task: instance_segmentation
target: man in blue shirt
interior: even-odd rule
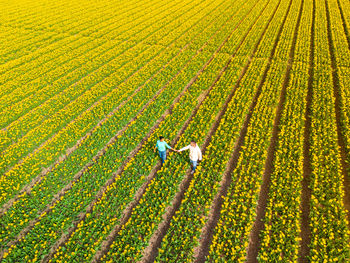
[[[160,158],[161,158],[162,166],[166,158],[166,148],[173,150],[165,141],[163,136],[160,136],[158,141],[157,141],[156,145],[154,149],[154,151],[155,153],[157,148],[158,149]]]

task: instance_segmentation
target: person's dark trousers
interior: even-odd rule
[[[159,157],[160,155],[162,165],[163,165],[166,159],[166,151],[159,151]]]
[[[198,164],[198,161],[194,161],[190,160],[190,161],[192,165],[192,171],[194,172],[195,171]]]

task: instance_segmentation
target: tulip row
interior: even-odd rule
[[[148,0],[116,3],[110,0],[104,2],[65,0],[51,2],[19,0],[0,13],[0,38],[7,38],[0,46],[0,86],[0,130],[0,261],[5,262],[102,262],[120,262],[149,261],[149,256],[157,262],[201,262],[203,248],[209,243],[210,248],[205,253],[207,262],[241,262],[250,260],[251,238],[259,236],[257,262],[295,262],[299,260],[302,216],[301,201],[303,197],[305,146],[310,146],[310,177],[309,228],[311,232],[307,260],[311,262],[347,262],[350,258],[350,235],[343,181],[350,171],[342,171],[342,162],[350,151],[350,105],[348,84],[350,80],[350,59],[348,27],[350,5],[348,0],[231,0],[160,1]],[[176,149],[195,139],[204,152],[203,159],[194,174],[189,173],[188,153],[169,153],[164,165],[160,167],[159,156],[152,150],[160,134]],[[304,125],[307,105],[311,106],[310,113],[311,127]],[[255,223],[260,229],[260,215],[264,215],[262,232],[255,231]],[[339,147],[338,134],[344,139],[345,149]],[[303,138],[306,128],[310,128],[310,139]],[[207,233],[207,226],[214,222],[216,226]],[[19,194],[30,181],[27,192]],[[217,199],[223,204],[216,208]]]
[[[58,114],[54,122],[53,119],[47,120],[48,127],[53,127],[60,131],[31,155],[26,157],[23,162],[17,165],[0,179],[4,184],[2,187],[2,196],[0,197],[1,201],[6,200],[7,192],[12,193],[19,190],[19,187],[25,183],[28,180],[38,173],[38,170],[32,174],[28,173],[23,174],[23,177],[19,176],[29,163],[31,171],[35,170],[39,166],[45,166],[50,164],[64,150],[66,146],[73,143],[98,121],[103,116],[131,94],[135,88],[125,83],[118,88],[120,89],[114,89],[106,96],[87,111],[86,111],[62,130],[59,130],[58,123],[65,121],[61,118],[67,113],[63,110],[62,114]],[[83,99],[90,101],[102,93],[112,89],[117,78],[121,80],[129,74],[131,74],[129,71],[125,70],[123,72],[119,72],[119,75],[112,74],[113,78],[104,79],[97,87],[94,92],[97,92],[93,98],[91,93],[90,96],[80,97],[81,99],[72,105],[70,112],[75,111]],[[8,159],[4,159],[3,162],[13,162],[17,159],[11,159],[11,155],[20,154],[19,151],[8,151]],[[38,139],[32,131],[30,134],[34,142],[26,141],[31,147],[35,147],[35,143]],[[154,55],[149,52],[144,55],[142,60],[147,61]],[[76,128],[80,122],[83,125],[84,129],[78,130]],[[38,131],[44,134],[48,132],[40,126],[42,130]],[[151,47],[151,49],[155,50],[155,53],[159,52],[155,49],[163,47]],[[38,163],[34,161],[38,159],[38,156],[44,156],[44,158],[40,158]],[[51,152],[47,151],[48,146],[49,147],[53,150]],[[56,148],[52,149],[52,145],[57,145]],[[21,144],[14,144],[18,148]],[[134,63],[135,68],[139,66]],[[168,54],[164,55],[169,59]],[[148,67],[148,70],[155,70]],[[91,121],[92,116],[95,122]],[[143,82],[143,78],[138,80]],[[87,117],[90,121],[86,122]],[[29,136],[25,136],[24,138],[29,138]],[[65,138],[64,137],[69,136],[69,139]],[[133,77],[137,78],[137,74]],[[128,67],[132,70],[134,68]],[[75,131],[73,134],[71,130]]]
[[[58,211],[52,213],[62,213],[62,208],[66,206],[68,201],[71,205],[71,206],[75,207],[74,201],[73,197],[77,198],[75,190],[94,186],[90,181],[94,181],[97,179],[90,176],[82,176],[82,183],[78,183],[74,184],[73,189],[68,191],[71,194],[66,194],[64,200],[55,205],[62,206]],[[138,139],[132,136],[142,136],[145,129],[145,125],[150,117],[148,116],[158,116],[150,111],[150,113],[144,112],[140,118],[147,118],[143,121],[139,120],[138,122],[138,130],[130,128],[128,130],[130,129],[132,134],[126,137],[130,141],[130,145],[128,145],[132,150],[132,143],[136,143]],[[164,99],[168,99],[170,95],[182,86],[181,83],[174,83],[169,86],[169,90],[167,92],[163,92],[164,95],[162,100],[158,98],[156,101],[157,107],[150,107],[149,110],[163,110],[168,106],[164,101]],[[120,163],[121,160],[119,160],[120,156],[118,156],[118,162],[115,162],[115,158],[110,158],[107,153],[101,159],[100,163],[101,171],[103,171],[107,161],[112,162],[110,167],[117,167]],[[188,74],[186,78],[179,76],[176,82],[181,81],[184,83],[188,82],[188,78],[191,78],[193,75],[193,71],[188,69],[182,73]],[[203,52],[199,55],[202,57],[200,60],[204,61],[212,54]],[[202,63],[197,63],[200,61],[194,61],[191,66],[199,67]],[[103,178],[100,179],[99,184],[93,187],[96,187],[94,191],[96,192],[103,181]],[[67,208],[63,210],[68,212],[68,214],[72,212],[73,208]],[[89,192],[89,198],[86,199],[85,202],[91,201],[91,189]],[[109,155],[114,154],[112,155],[118,154],[119,151],[124,152],[121,148],[118,152],[113,151]],[[108,169],[106,176],[110,175],[110,174],[113,169]],[[53,217],[52,214],[49,219]],[[119,140],[125,140],[124,138]],[[86,181],[88,177],[89,181]],[[71,220],[74,218],[72,216]],[[180,115],[183,116],[183,113]],[[124,143],[121,144],[124,145]]]
[[[254,82],[258,82],[263,72],[259,71],[262,65],[267,66],[264,62],[260,64],[254,61],[252,65],[248,70],[234,94],[215,134],[206,150],[200,173],[195,173],[190,185],[184,196],[180,207],[173,217],[169,228],[160,248],[156,261],[161,262],[192,261],[194,254],[194,248],[198,246],[199,236],[208,216],[210,206],[219,189],[223,174],[228,160],[236,145],[239,133],[257,88]],[[257,41],[256,35],[264,33],[261,25],[265,25],[273,15],[273,10],[276,8],[277,2],[271,3],[267,1],[264,3],[258,3],[259,7],[251,14],[249,23],[254,23],[254,17],[258,19],[247,38],[247,41],[253,39]],[[237,80],[239,72],[235,71],[235,67],[243,62],[234,59],[232,69],[228,68],[227,72],[217,84],[220,91],[224,93],[232,89],[233,82]],[[248,52],[252,45],[246,45],[244,41],[242,47],[237,53],[237,57]]]
[[[213,240],[210,249],[208,259],[213,261],[220,262],[227,260],[232,260],[240,262],[245,260],[249,237],[250,232],[255,219],[258,196],[264,170],[264,166],[273,127],[273,123],[287,67],[287,62],[282,63],[279,57],[280,49],[285,49],[290,50],[292,47],[293,37],[286,37],[296,29],[296,18],[300,11],[301,1],[282,1],[280,11],[276,13],[276,20],[272,21],[272,25],[277,22],[282,28],[281,34],[276,48],[272,54],[276,55],[277,59],[272,58],[269,70],[268,70],[265,81],[261,87],[261,92],[253,111],[244,141],[237,163],[232,172],[232,182],[228,189],[228,193],[224,200],[220,214],[220,218],[214,232]],[[286,17],[285,23],[281,23],[278,19],[282,20],[285,15]],[[269,54],[271,50],[265,49],[265,54]],[[288,5],[290,5],[290,10],[288,11]],[[277,38],[276,33],[273,38]]]
[[[46,149],[50,142],[44,140],[56,133],[50,140],[57,140],[58,135],[68,129],[73,123],[76,127],[78,122],[86,121],[86,119],[82,117],[89,112],[102,107],[105,101],[109,101],[108,97],[113,93],[120,96],[119,94],[128,94],[132,92],[132,89],[114,89],[114,85],[116,76],[113,74],[109,78],[104,80],[96,85],[88,92],[83,95],[55,114],[50,117],[50,119],[45,119],[41,125],[36,127],[27,134],[16,143],[11,145],[2,153],[3,157],[1,164],[1,172],[3,172],[10,167],[17,163],[22,157],[26,156],[22,164],[18,164],[1,178],[3,183],[10,181],[11,183],[11,179],[6,179],[7,177],[11,178],[10,174],[14,174],[14,171],[25,164],[28,159],[32,159]],[[75,112],[80,113],[80,107],[85,104],[93,104],[87,111],[84,111],[66,126],[63,126],[67,118],[72,115],[75,116]],[[160,51],[155,47],[150,51],[145,53],[141,53],[139,59],[143,59],[144,61],[148,61]],[[64,143],[60,143],[62,150],[59,148],[56,149],[56,155],[60,154],[65,147]],[[119,103],[128,96],[115,98],[117,104]],[[137,70],[138,65],[134,62],[130,70]],[[123,77],[125,78],[133,72],[125,71]],[[104,112],[108,113],[110,109],[106,107],[104,108]],[[71,137],[72,142],[75,142],[78,137]],[[30,155],[26,155],[38,147],[40,147]],[[85,77],[85,81],[91,80],[92,77]],[[122,79],[117,79],[120,85],[122,83]],[[112,73],[113,69],[109,69],[110,73]],[[7,190],[1,190],[2,194]],[[113,108],[113,104],[108,105]],[[94,125],[91,121],[89,125]],[[93,103],[97,100],[98,102],[94,104]],[[69,144],[66,140],[66,145]]]
[[[24,226],[21,224],[14,227],[11,224],[25,216],[27,222],[39,211],[41,211],[54,194],[66,183],[68,183],[74,173],[81,169],[101,147],[107,143],[113,132],[132,117],[132,113],[136,113],[152,94],[162,86],[166,84],[168,80],[175,72],[180,70],[187,62],[190,57],[194,55],[194,50],[186,50],[181,53],[171,64],[165,68],[150,81],[147,82],[141,92],[129,98],[127,103],[121,112],[104,121],[103,127],[96,129],[89,138],[78,146],[79,147],[64,163],[60,164],[60,168],[47,175],[39,185],[35,185],[30,196],[24,195],[8,212],[1,220],[6,221],[10,228],[6,227],[2,234],[2,238],[6,235],[8,239],[11,237],[15,237]],[[108,132],[103,138],[100,130]],[[212,24],[211,30],[216,29],[215,24]],[[106,129],[107,121],[111,127]],[[32,198],[33,193],[40,196]],[[63,173],[69,169],[71,173]],[[99,136],[99,140],[95,139],[95,136]],[[74,167],[72,171],[69,167]],[[114,125],[118,122],[118,126]],[[11,232],[10,236],[7,232]],[[172,63],[175,66],[170,66]],[[212,32],[210,30],[208,34]]]
[[[338,1],[331,0],[329,4],[331,27],[331,31],[333,38],[334,51],[335,55],[337,70],[339,81],[339,91],[341,99],[341,105],[342,127],[344,135],[346,148],[348,154],[350,154],[350,91],[348,87],[348,83],[350,83],[350,52],[349,48],[350,42],[346,46],[347,41],[347,37],[342,24],[341,15],[339,10]],[[349,173],[350,171],[346,171]]]
[[[30,29],[43,30],[48,30],[49,32],[50,27],[55,21],[58,22],[62,19],[67,20],[67,16],[64,16],[65,12],[57,12],[57,8],[61,9],[66,12],[65,7],[72,10],[72,14],[77,15],[83,13],[82,6],[78,6],[77,2],[72,1],[68,3],[68,1],[62,1],[59,3],[55,3],[49,6],[45,5],[41,2],[29,3],[25,1],[18,1],[15,6],[9,4],[7,5],[4,13],[2,14],[3,24],[7,26],[11,26],[15,25]],[[37,21],[40,16],[43,21]],[[42,27],[38,27],[37,23],[38,24]],[[34,9],[37,12],[33,12]],[[47,12],[45,15],[45,11]]]
[[[1,127],[4,127],[20,116],[24,114],[35,106],[39,105],[44,101],[49,94],[41,98],[35,98],[36,93],[41,96],[45,94],[42,91],[48,92],[49,86],[45,89],[44,87],[48,86],[63,75],[77,68],[81,65],[89,61],[88,59],[92,59],[91,55],[94,54],[94,49],[103,44],[105,41],[87,39],[83,39],[72,36],[61,41],[58,45],[54,45],[55,51],[53,52],[49,52],[49,55],[41,57],[35,60],[35,62],[38,66],[31,70],[27,70],[31,67],[33,68],[33,65],[26,65],[23,67],[18,69],[17,73],[18,77],[14,79],[7,79],[2,85],[2,87],[9,92],[3,95],[0,105],[1,119]],[[8,77],[12,75],[16,76],[17,75],[9,72],[3,76]],[[21,106],[21,102],[30,104],[27,106]],[[48,59],[47,63],[41,63],[41,59],[45,60]],[[21,88],[25,85],[26,89]],[[16,90],[12,88],[16,86]],[[30,101],[34,99],[34,103]]]
[[[72,50],[72,48],[79,48],[85,44],[92,41],[94,39],[85,39],[77,38],[77,36],[67,36],[49,45],[44,47],[28,56],[22,56],[18,59],[12,60],[5,64],[1,65],[1,73],[0,80],[3,87],[1,91],[1,96],[5,99],[12,103],[19,101],[24,97],[19,98],[16,100],[10,96],[11,92],[19,92],[19,87],[14,84],[24,84],[36,78],[39,74],[34,72],[37,67],[43,66],[44,72],[49,72],[47,69],[46,64],[51,65],[49,64],[56,60],[60,64],[64,61],[70,62],[68,59],[64,60],[56,57]],[[9,105],[3,101],[1,103],[1,109],[2,109]],[[27,74],[34,71],[33,75]],[[26,74],[26,78],[22,76]],[[55,68],[52,66],[51,70]],[[14,100],[12,102],[8,99]]]
[[[350,91],[348,87],[348,83],[350,83],[350,67],[340,67],[338,68],[339,80],[340,84],[339,84],[342,101],[341,107],[342,111],[342,126],[344,134],[345,141],[345,145],[347,153],[350,154]],[[348,173],[350,172],[349,170]]]
[[[350,31],[349,33],[350,25],[350,3],[348,1],[344,0],[339,0],[338,4],[341,9],[343,16],[343,18],[344,24],[347,29],[347,34],[348,44],[350,40]]]
[[[100,45],[96,49],[84,54],[84,58],[78,58],[74,59],[79,63],[79,61],[86,62],[81,68],[77,69],[58,80],[54,82],[48,87],[38,91],[43,98],[44,96],[43,102],[40,106],[32,109],[28,108],[28,113],[23,114],[17,110],[6,117],[9,122],[14,117],[21,115],[20,117],[12,122],[5,128],[0,130],[0,149],[3,150],[11,144],[13,144],[35,127],[41,123],[52,114],[53,114],[80,95],[76,90],[73,94],[73,86],[71,86],[74,82],[85,76],[84,72],[90,72],[90,73],[103,63],[102,60],[96,60],[100,56],[106,59],[114,53],[113,48],[115,48],[118,43],[106,42],[108,43],[99,43]],[[39,99],[34,98],[33,101],[35,102],[42,103]],[[4,126],[6,121],[4,116],[3,122]],[[67,86],[67,88],[62,91],[62,87],[64,87]],[[87,90],[81,89],[80,93]],[[57,92],[63,94],[54,95]],[[71,63],[75,63],[73,60]],[[31,104],[36,104],[32,102]]]
[[[104,120],[102,125],[94,128],[91,135],[79,144],[77,149],[63,162],[56,165],[52,172],[48,173],[39,184],[34,185],[29,195],[23,194],[20,198],[2,218],[3,221],[8,223],[1,234],[2,242],[6,243],[10,241],[23,229],[30,220],[35,218],[37,214],[49,204],[53,196],[72,180],[75,174],[86,165],[109,140],[115,133],[128,123],[129,118],[133,117],[152,96],[157,90],[155,89],[156,85],[150,86],[158,81],[161,85],[166,83],[166,74],[172,75],[173,71],[165,72],[157,77],[151,82],[146,84],[140,92],[134,96],[128,97],[130,98],[122,109],[114,113]],[[14,222],[20,222],[17,226]],[[184,55],[188,55],[186,52]],[[179,58],[183,58],[181,55]]]
[[[306,97],[308,92],[308,74],[310,63],[311,33],[313,4],[312,1],[304,1],[303,12],[301,18],[296,42],[294,62],[291,69],[290,83],[287,88],[284,108],[279,126],[280,130],[276,147],[270,186],[264,221],[264,229],[261,234],[261,247],[259,251],[259,262],[296,262],[298,258],[299,246],[300,243],[301,197],[303,174],[304,129],[306,105],[307,105]]]
[[[345,262],[349,260],[350,256],[349,230],[347,225],[346,212],[343,201],[344,192],[343,185],[343,176],[341,169],[340,156],[337,135],[337,131],[335,109],[335,100],[333,90],[332,72],[330,50],[327,35],[327,10],[325,1],[316,1],[315,10],[315,25],[317,29],[315,32],[315,71],[313,85],[312,107],[311,140],[310,148],[312,172],[310,186],[311,191],[310,210],[310,228],[311,234],[310,253],[309,258],[311,262]]]

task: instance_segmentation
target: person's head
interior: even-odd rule
[[[164,137],[162,136],[160,136],[159,139],[160,141],[164,141]]]
[[[191,143],[190,143],[192,147],[195,147],[196,145],[196,141],[194,140],[192,140]]]

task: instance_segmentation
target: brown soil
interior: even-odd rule
[[[300,248],[298,257],[298,261],[302,263],[304,262],[308,262],[308,256],[310,252],[309,245],[311,241],[310,218],[309,220],[310,209],[311,189],[309,188],[310,182],[310,177],[312,172],[311,161],[310,149],[311,133],[311,111],[313,92],[314,61],[314,42],[315,20],[315,0],[313,0],[312,24],[311,29],[311,39],[309,65],[308,91],[306,99],[305,124],[304,131],[303,173],[302,187],[301,202],[301,223],[300,227],[301,231],[300,236],[301,237]]]
[[[329,48],[331,59],[332,72],[333,82],[333,88],[335,100],[335,108],[337,131],[338,143],[340,152],[341,160],[341,170],[343,177],[343,182],[344,190],[345,194],[343,199],[344,205],[347,211],[348,226],[350,230],[350,182],[349,165],[346,160],[350,160],[350,156],[346,148],[346,141],[343,134],[343,125],[342,118],[343,120],[342,111],[342,100],[341,96],[339,80],[338,71],[335,54],[335,50],[331,28],[332,27],[331,22],[329,11],[329,4],[326,0],[326,12],[327,24],[328,38]]]

